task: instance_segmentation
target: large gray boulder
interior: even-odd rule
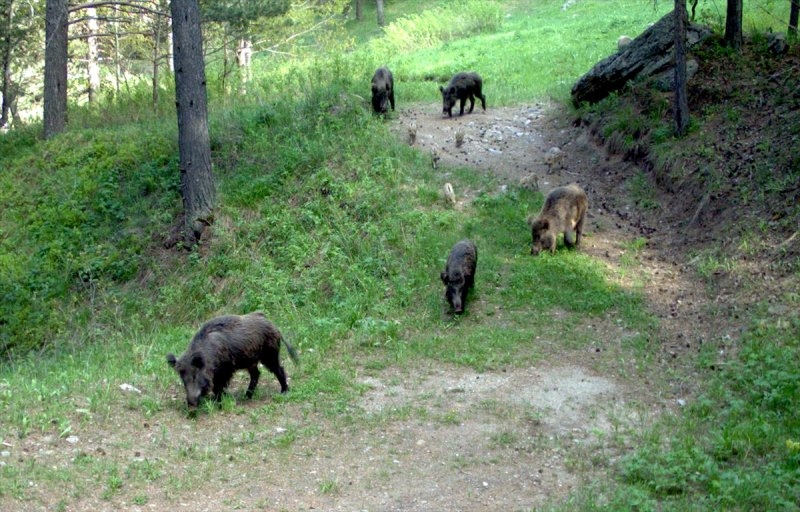
[[[571,91],[572,101],[576,106],[583,102],[595,103],[603,99],[611,93],[620,89],[632,79],[668,74],[673,68],[673,38],[674,14],[670,12],[617,52],[599,62],[576,82]],[[690,49],[709,37],[712,33],[710,28],[694,23],[688,23],[686,47]],[[690,69],[696,69],[696,65],[688,64]]]

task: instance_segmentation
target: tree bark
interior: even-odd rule
[[[675,131],[678,136],[682,136],[686,133],[689,122],[689,112],[687,88],[686,49],[686,26],[687,16],[685,0],[675,0],[674,18],[675,22],[674,32],[675,36],[674,49],[674,109]]]
[[[384,0],[376,0],[377,22],[378,26],[382,28],[385,24],[384,3]]]
[[[9,120],[9,114],[11,107],[12,99],[10,95],[12,87],[11,82],[11,47],[12,41],[11,36],[11,32],[13,20],[13,0],[6,0],[3,15],[3,33],[4,35],[2,43],[2,89],[0,89],[0,94],[2,94],[2,106],[0,112],[0,128],[7,127]]]
[[[727,0],[726,25],[724,38],[726,42],[727,46],[737,51],[741,50],[743,42],[743,0]]]
[[[361,21],[363,18],[363,0],[355,0],[355,16],[357,21]]]
[[[99,31],[99,26],[97,18],[96,8],[92,7],[88,7],[86,12],[88,33],[87,42],[87,61],[88,83],[88,99],[90,103],[95,102],[100,88],[100,71],[98,59],[98,44],[96,35]]]
[[[154,40],[152,62],[153,67],[152,76],[152,95],[153,109],[157,108],[159,100],[160,63],[161,53],[162,29],[162,21],[160,16],[155,16],[153,22],[153,30]]]
[[[239,93],[243,95],[247,95],[247,87],[252,78],[252,41],[248,38],[241,38],[238,43],[236,54],[237,65],[238,65],[240,76],[240,86]]]
[[[788,32],[789,36],[793,39],[797,37],[798,22],[800,17],[800,0],[791,0],[790,14]]]
[[[68,38],[68,0],[46,0],[45,37],[44,107],[43,112],[44,138],[48,139],[63,131],[67,121],[67,88]]]
[[[172,0],[171,4],[175,74],[176,99],[179,139],[179,162],[181,177],[181,190],[184,207],[184,224],[183,241],[189,247],[195,246],[205,230],[213,221],[213,210],[215,203],[215,189],[212,172],[207,112],[207,96],[198,0]]]

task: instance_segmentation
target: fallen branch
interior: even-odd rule
[[[703,209],[704,209],[710,198],[710,193],[706,193],[701,200],[693,216],[687,225],[684,231],[688,231],[695,223],[699,217]]]

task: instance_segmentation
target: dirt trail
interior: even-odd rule
[[[360,379],[369,388],[359,406],[368,413],[385,414],[415,408],[408,420],[390,422],[385,428],[355,439],[330,439],[330,445],[306,447],[313,454],[314,480],[305,490],[272,504],[292,510],[461,511],[526,510],[566,495],[576,486],[607,471],[614,459],[629,448],[627,436],[614,436],[619,429],[648,423],[653,417],[680,406],[691,394],[691,385],[679,379],[657,392],[645,392],[646,384],[615,378],[627,370],[619,367],[619,353],[598,349],[535,367],[479,374],[459,368],[427,367],[413,370],[420,382],[408,375],[385,375]],[[691,328],[704,313],[703,291],[685,273],[679,258],[660,249],[675,245],[659,229],[633,214],[619,190],[628,164],[607,158],[604,149],[595,145],[585,131],[570,126],[567,114],[552,104],[493,109],[453,118],[443,118],[435,105],[401,109],[391,123],[398,136],[431,155],[432,166],[465,165],[497,176],[508,185],[536,186],[544,193],[556,186],[577,180],[593,199],[583,250],[618,269],[631,241],[646,234],[649,243],[637,253],[635,283],[648,283],[644,290],[665,325],[658,358],[665,365],[681,364],[682,354],[695,349],[699,334]],[[630,334],[611,322],[595,326],[600,340],[615,340]],[[288,463],[294,478],[308,482],[308,461],[300,457]],[[319,494],[326,482],[336,482],[335,493]],[[470,193],[457,191],[459,201],[471,201]],[[596,368],[612,368],[608,376]]]

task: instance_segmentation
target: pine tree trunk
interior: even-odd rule
[[[66,125],[67,117],[67,102],[68,24],[68,0],[46,0],[45,27],[46,40],[45,55],[44,92],[43,126],[44,125],[44,138],[50,138],[63,131]]]
[[[675,0],[675,8],[674,12],[675,20],[675,27],[674,31],[675,35],[674,52],[675,65],[674,88],[674,109],[675,129],[677,136],[682,136],[686,133],[689,122],[689,113],[687,87],[686,54],[686,24],[687,16],[685,0]]]
[[[172,0],[171,4],[175,74],[176,98],[179,138],[179,161],[181,177],[181,190],[185,212],[183,239],[185,244],[190,247],[197,243],[205,230],[213,221],[213,210],[215,202],[215,187],[213,182],[207,114],[207,96],[198,0]]]
[[[382,27],[385,25],[384,2],[384,0],[376,0],[377,20],[378,26]]]
[[[90,7],[86,9],[88,34],[87,41],[87,61],[88,83],[88,99],[90,103],[96,101],[100,86],[100,70],[98,60],[98,51],[97,34],[99,31],[99,26],[97,18],[96,8]]]
[[[791,38],[796,38],[797,36],[798,23],[800,16],[800,0],[791,0],[790,15],[788,33]]]
[[[2,58],[2,88],[0,92],[2,95],[2,106],[0,112],[0,128],[7,126],[9,121],[9,113],[11,109],[12,98],[10,94],[12,89],[11,80],[11,30],[13,18],[13,0],[7,0],[5,4],[5,9],[3,13],[3,24],[4,30]]]
[[[727,0],[726,25],[724,36],[727,46],[737,51],[741,50],[743,42],[743,0]]]

